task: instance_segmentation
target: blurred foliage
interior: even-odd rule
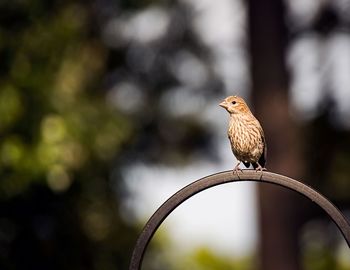
[[[151,248],[146,251],[143,265],[145,269],[160,270],[164,269],[175,270],[211,270],[215,269],[236,270],[250,270],[255,268],[253,256],[242,257],[223,255],[214,251],[210,248],[205,246],[199,246],[186,251],[180,250],[176,250],[182,247],[173,245],[165,229],[161,227],[157,232],[151,243]]]
[[[9,27],[2,27],[1,31],[3,38],[1,54],[7,61],[2,62],[0,95],[1,99],[0,129],[1,133],[1,171],[2,175],[1,196],[12,196],[22,192],[30,183],[38,181],[46,181],[50,188],[56,191],[66,190],[76,178],[75,173],[86,170],[97,162],[104,163],[112,158],[130,133],[131,127],[127,120],[105,103],[103,92],[98,90],[97,84],[104,69],[106,50],[94,38],[89,36],[86,30],[87,21],[86,16],[87,11],[83,6],[67,4],[62,6],[51,6],[55,11],[52,16],[48,16],[47,10],[33,7],[24,11],[28,21],[14,31]]]
[[[133,35],[119,45],[106,45],[109,35],[104,33],[108,21],[118,14],[127,21],[137,16],[140,9],[152,5],[153,1],[123,1],[118,4],[112,1],[89,1],[69,0],[59,1],[31,0],[0,1],[0,229],[0,269],[126,269],[138,231],[121,212],[120,201],[125,195],[120,170],[121,166],[140,159],[151,162],[185,162],[197,151],[206,151],[211,135],[205,123],[199,122],[195,115],[188,117],[167,114],[161,104],[165,95],[181,84],[171,68],[174,59],[184,52],[195,59],[203,57],[199,53],[205,51],[185,26],[167,33],[163,40],[143,44]],[[177,11],[180,7],[175,4],[169,13],[153,7],[149,11],[165,15],[176,21],[181,21],[182,12]]]
[[[304,261],[304,269],[309,270],[324,270],[328,269],[341,270],[347,270],[350,268],[346,267],[341,267],[337,262],[333,252],[329,249],[325,248],[312,248],[314,249],[310,249],[305,252]]]
[[[233,259],[232,257],[228,257],[221,255],[219,255],[207,248],[203,247],[204,248],[199,248],[192,253],[188,254],[183,260],[178,260],[178,263],[174,263],[173,270],[210,270],[214,269],[241,270],[248,270],[253,269],[251,259],[249,258]]]
[[[0,3],[0,56],[1,60],[0,75],[0,250],[0,269],[127,269],[129,254],[136,236],[136,230],[120,217],[118,205],[109,177],[114,159],[128,139],[133,129],[128,119],[106,102],[105,93],[99,85],[107,63],[107,50],[90,29],[89,8],[76,1],[8,1]]]
[[[350,270],[350,264],[349,260],[346,262],[336,254],[339,253],[339,250],[335,250],[327,246],[322,245],[321,243],[316,243],[318,244],[312,246],[308,246],[303,252],[303,269],[308,270],[326,270],[330,269],[339,270]],[[344,256],[348,257],[348,247],[344,246],[345,252]]]
[[[348,255],[349,250],[346,243],[338,229],[331,221],[326,221],[321,219],[317,219],[309,222],[304,225],[301,235],[301,239],[300,248],[303,266],[302,269],[309,270],[324,270],[328,269],[341,270],[350,270],[350,260],[345,259],[350,257]]]

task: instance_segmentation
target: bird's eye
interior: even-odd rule
[[[236,104],[236,101],[234,101],[230,102],[234,105]]]

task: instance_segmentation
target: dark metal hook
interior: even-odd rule
[[[168,199],[151,217],[146,224],[138,239],[133,252],[129,268],[129,270],[137,270],[141,269],[143,257],[146,249],[155,232],[168,215],[179,205],[194,195],[202,191],[215,186],[231,182],[251,181],[262,182],[278,185],[289,189],[295,191],[308,198],[322,208],[330,217],[335,223],[341,232],[350,248],[350,225],[340,210],[336,207],[324,196],[310,187],[298,181],[288,177],[270,172],[258,173],[254,170],[243,170],[245,171],[233,175],[231,171],[222,172],[205,177],[194,182],[183,188]]]

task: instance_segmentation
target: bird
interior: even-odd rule
[[[227,133],[231,146],[232,151],[238,161],[232,172],[238,172],[238,170],[242,171],[239,166],[242,161],[246,168],[250,168],[250,163],[256,171],[261,171],[266,170],[265,165],[266,164],[267,146],[263,130],[258,120],[253,115],[244,99],[238,96],[228,96],[218,105],[226,109],[230,116],[229,121],[229,125]]]

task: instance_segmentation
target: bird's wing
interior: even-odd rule
[[[262,154],[258,161],[261,166],[264,167],[265,167],[266,162],[267,158],[267,144],[265,139],[264,132],[261,126],[259,124],[259,129],[261,136],[262,141],[264,145],[263,153]]]

